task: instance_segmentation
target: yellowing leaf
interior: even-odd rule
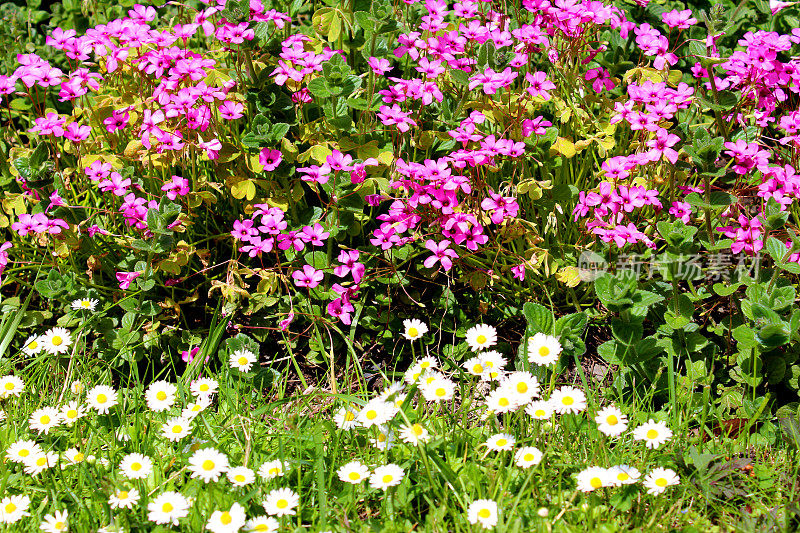
[[[561,282],[565,284],[569,287],[575,287],[581,282],[580,271],[577,267],[573,266],[568,266],[560,269],[555,275],[556,279]]]
[[[551,150],[552,150],[568,158],[573,157],[577,152],[576,146],[569,140],[565,138],[558,136],[556,142],[551,146]]]
[[[256,193],[256,188],[255,184],[252,180],[246,179],[233,184],[231,187],[231,193],[235,198],[239,199],[246,198],[247,200],[251,200],[255,197]]]

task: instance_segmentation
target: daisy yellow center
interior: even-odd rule
[[[17,507],[14,503],[10,502],[9,503],[5,505],[4,510],[6,513],[10,513],[14,512],[17,508]]]
[[[133,471],[137,472],[142,469],[142,464],[138,462],[133,462],[130,467]]]
[[[172,427],[172,433],[174,434],[178,434],[182,432],[183,431],[183,427],[180,425],[176,425]]]
[[[71,419],[76,418],[78,414],[77,410],[73,409],[71,409],[67,411],[67,418]]]
[[[77,452],[73,458],[73,461],[77,463],[77,462],[81,462],[83,461],[85,457],[84,454],[79,452],[78,454]]]
[[[355,415],[351,412],[348,411],[345,415],[344,418],[345,421],[352,421],[355,419]]]
[[[529,453],[526,453],[523,458],[525,462],[533,461],[534,459],[534,458],[533,454]]]
[[[267,525],[265,524],[257,524],[253,530],[254,531],[258,532],[261,531],[268,531],[269,529]]]
[[[46,465],[47,461],[47,459],[44,455],[36,460],[36,465],[38,466],[42,466]]]
[[[667,480],[664,478],[660,478],[655,481],[656,486],[661,487],[663,487],[662,488],[667,486]]]
[[[283,509],[287,507],[288,507],[289,502],[285,499],[280,499],[276,502],[276,506],[280,509]]]
[[[476,340],[478,344],[485,344],[487,341],[488,340],[486,336],[482,334],[481,334],[477,336]]]
[[[507,444],[507,440],[502,438],[500,439],[498,439],[496,443],[497,446],[504,446]]]
[[[29,454],[30,456],[30,450],[27,449],[23,449],[19,451],[18,454],[21,457],[27,457]]]
[[[620,481],[626,481],[631,478],[630,477],[629,474],[628,474],[624,472],[621,472],[617,474],[617,479]]]
[[[508,399],[504,397],[501,397],[498,402],[500,406],[504,407],[509,405],[509,403],[510,403]]]
[[[410,327],[408,330],[408,336],[413,337],[417,337],[419,333],[417,328],[415,327]]]
[[[413,382],[414,381],[418,380],[421,374],[421,372],[417,372],[412,375]]]
[[[202,464],[203,471],[204,470],[209,471],[215,468],[215,463],[211,460],[205,460]]]
[[[14,384],[10,382],[7,382],[5,385],[5,389],[9,391],[13,390],[14,388]]]
[[[388,483],[392,481],[393,480],[393,476],[389,474],[387,474],[382,477],[382,482],[384,483]]]
[[[616,415],[611,415],[607,417],[606,421],[608,425],[617,425],[619,421]]]
[[[129,495],[130,494],[126,491],[120,491],[118,494],[118,499],[123,500],[127,499]]]
[[[238,474],[234,476],[235,481],[242,483],[243,482],[246,480],[245,476],[242,474]]]
[[[104,394],[99,394],[97,397],[97,403],[102,404],[106,403],[108,401],[108,397]]]
[[[475,364],[472,368],[473,373],[475,374],[479,374],[483,373],[483,366],[479,364]]]
[[[446,394],[446,390],[444,389],[446,388],[440,387],[436,389],[436,395],[440,397],[444,397]]]
[[[41,415],[40,422],[43,424],[49,424],[51,420],[49,416],[47,415],[43,415],[42,417]]]
[[[489,518],[491,514],[490,510],[486,509],[482,509],[478,512],[478,516],[483,519],[485,519]]]
[[[370,420],[377,418],[377,412],[374,410],[369,410],[366,414],[366,418]]]
[[[522,394],[526,393],[528,390],[528,385],[525,383],[521,382],[519,383],[518,383],[516,388],[518,393]]]
[[[90,307],[91,303],[89,301],[83,300],[80,305],[83,307],[87,308]]]
[[[158,391],[160,392],[157,392],[156,397],[159,401],[163,401],[167,399],[167,395],[166,392],[162,391]]]
[[[414,424],[412,427],[412,431],[416,436],[420,436],[422,435],[424,430],[420,424]]]
[[[546,413],[545,412],[543,409],[539,409],[535,410],[535,415],[538,417],[544,417]]]
[[[33,341],[27,345],[28,349],[33,350],[34,350],[38,347],[38,343],[37,341]]]
[[[243,356],[238,358],[238,363],[240,366],[244,366],[248,363],[248,359],[245,357]]]
[[[204,384],[200,385],[199,389],[201,392],[205,392],[209,390],[209,386],[207,384]]]
[[[380,433],[378,436],[377,441],[382,443],[383,441],[384,443],[387,439],[387,437],[384,433]]]
[[[590,480],[590,485],[595,489],[602,487],[602,481],[599,477],[595,477]]]
[[[658,431],[654,429],[651,429],[647,431],[646,436],[649,439],[654,439],[658,437]]]
[[[574,400],[572,397],[568,396],[567,396],[562,399],[562,404],[568,406],[574,404]]]
[[[63,521],[59,521],[54,524],[55,529],[59,531],[65,529],[65,524]]]
[[[350,472],[348,476],[350,480],[351,480],[355,481],[360,480],[361,477],[359,473],[355,472]]]
[[[420,363],[420,368],[422,369],[426,369],[430,368],[431,364],[429,361],[424,361]]]
[[[227,525],[231,523],[232,521],[232,517],[230,513],[226,511],[222,513],[220,517],[220,521],[223,525]]]
[[[540,357],[547,357],[550,353],[550,349],[546,346],[541,346],[538,351]]]
[[[201,410],[202,406],[199,404],[193,404],[190,409],[190,411],[195,412],[197,412]]]
[[[167,513],[171,512],[174,508],[172,504],[168,502],[167,502],[162,505],[162,511],[166,513]]]
[[[59,346],[64,343],[64,341],[62,337],[57,335],[52,338],[52,344],[56,346]]]
[[[277,467],[272,467],[268,472],[268,474],[272,476],[276,476],[280,473],[280,469]]]

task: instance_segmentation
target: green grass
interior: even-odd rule
[[[67,367],[89,389],[98,384],[112,384],[111,375],[92,360],[91,353],[75,350],[65,357],[41,353],[28,360],[21,355],[4,361],[5,374],[13,372],[26,382],[25,392],[1,401],[6,418],[0,431],[3,452],[18,439],[33,439],[45,450],[61,454],[74,447],[87,458],[78,464],[47,469],[36,475],[25,474],[23,465],[6,460],[0,465],[1,497],[22,493],[31,499],[30,516],[6,527],[10,531],[37,531],[45,514],[68,509],[71,531],[93,531],[112,522],[129,531],[161,530],[148,519],[147,504],[164,491],[175,491],[194,499],[187,516],[179,521],[178,531],[201,531],[215,510],[227,511],[237,501],[249,517],[265,514],[261,503],[272,489],[290,488],[300,496],[296,514],[279,518],[281,531],[477,531],[481,527],[468,523],[466,510],[473,500],[484,498],[498,502],[498,531],[720,530],[792,530],[798,466],[795,450],[784,444],[776,427],[776,445],[763,444],[764,428],[752,434],[747,427],[736,436],[714,435],[717,413],[701,415],[703,410],[651,413],[638,404],[615,403],[630,419],[628,430],[617,439],[602,435],[593,419],[597,410],[613,401],[612,392],[591,381],[586,391],[588,408],[582,412],[535,420],[521,409],[500,415],[486,413],[485,396],[496,386],[464,372],[455,362],[439,358],[443,373],[457,385],[454,399],[443,402],[425,402],[417,385],[405,387],[402,408],[388,424],[395,437],[390,448],[380,449],[370,442],[380,434],[376,427],[339,430],[333,420],[337,410],[348,405],[356,409],[375,396],[358,393],[366,387],[354,378],[341,383],[337,394],[318,388],[286,395],[285,377],[268,389],[255,388],[249,376],[224,365],[213,375],[201,364],[201,374],[219,381],[219,392],[210,406],[193,419],[191,434],[174,443],[162,437],[162,424],[192,400],[189,383],[178,378],[175,406],[165,412],[153,412],[146,407],[143,384],[135,378],[113,381],[120,402],[106,415],[87,407],[87,414],[70,426],[60,425],[41,435],[30,428],[29,417],[36,409],[77,401],[85,405],[86,392],[75,394],[64,380]],[[658,467],[674,469],[681,481],[658,496],[648,495],[641,483],[583,493],[576,488],[576,474],[589,466],[609,467],[620,464],[634,466],[644,475]],[[192,478],[187,466],[195,448],[211,447],[227,455],[231,467],[244,465],[256,471],[264,462],[279,459],[287,466],[283,476],[267,480],[259,477],[247,487],[233,487],[224,474],[214,483]],[[353,459],[373,468],[392,463],[404,469],[403,482],[386,490],[371,488],[365,480],[355,486],[340,481],[336,470]],[[651,418],[680,421],[668,443],[652,450],[633,438],[632,429]],[[495,433],[508,433],[516,439],[514,449],[533,445],[544,453],[540,464],[523,469],[514,463],[514,451],[490,451],[484,444]],[[153,459],[153,472],[145,479],[128,481],[117,467],[124,456],[135,451]],[[112,510],[107,500],[114,491],[136,488],[142,496],[132,510]],[[414,447],[398,438],[401,426],[418,423],[430,433],[430,441]],[[551,384],[561,385],[559,376],[543,380],[542,397],[548,398]],[[226,348],[216,355],[227,363]],[[400,367],[394,381],[403,380]]]

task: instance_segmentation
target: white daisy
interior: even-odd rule
[[[190,391],[196,396],[208,396],[218,392],[219,385],[217,381],[209,378],[201,378],[192,382],[190,386]]]
[[[61,407],[60,414],[61,419],[66,425],[71,426],[74,422],[86,415],[86,409],[76,401],[72,401]]]
[[[484,350],[489,348],[496,344],[497,338],[496,331],[494,327],[484,324],[478,324],[466,331],[466,340],[469,346],[472,351]]]
[[[426,356],[419,360],[417,362],[418,367],[424,371],[431,370],[439,368],[439,364],[438,360],[434,357],[430,356]]]
[[[403,321],[404,328],[403,337],[408,340],[415,340],[421,338],[428,330],[428,326],[420,320],[416,319],[408,319]]]
[[[478,499],[471,503],[467,510],[467,519],[472,524],[479,524],[485,529],[491,529],[497,524],[498,518],[498,507],[495,501],[487,499]]]
[[[60,533],[68,530],[68,511],[55,511],[55,513],[45,515],[42,522],[40,524],[40,529],[48,533]]]
[[[26,340],[21,349],[22,352],[27,356],[32,356],[36,355],[41,352],[44,346],[44,345],[39,335],[32,335]]]
[[[255,474],[252,469],[244,466],[240,466],[227,469],[226,476],[233,486],[239,487],[251,484],[255,479]]]
[[[246,522],[244,528],[246,532],[250,533],[254,532],[263,533],[273,533],[277,532],[280,526],[279,522],[273,517],[263,515],[261,516],[253,517]]]
[[[528,339],[528,358],[530,362],[542,366],[549,366],[557,363],[562,349],[561,345],[557,338],[541,333],[536,333],[534,336]]]
[[[72,309],[76,310],[95,311],[98,303],[99,303],[97,299],[87,298],[80,299],[74,300],[71,304]]]
[[[365,404],[358,414],[357,418],[359,422],[363,427],[368,428],[372,426],[384,424],[393,418],[399,409],[394,405],[384,401],[378,398],[374,398]]]
[[[343,406],[334,415],[334,422],[339,429],[344,430],[349,430],[358,427],[359,423],[357,419],[358,411],[349,406]]]
[[[84,392],[85,388],[82,382],[78,380],[74,380],[70,385],[70,390],[72,394],[78,395]]]
[[[606,469],[601,467],[594,466],[587,468],[577,474],[577,489],[584,492],[590,492],[603,487],[613,486],[614,485],[612,474]]]
[[[184,438],[190,433],[192,428],[190,421],[183,417],[174,417],[167,420],[162,426],[162,435],[169,440],[176,442]]]
[[[67,329],[59,327],[55,327],[47,331],[40,339],[44,350],[52,354],[60,354],[65,353],[73,342],[70,332]]]
[[[376,436],[369,439],[369,442],[379,450],[387,450],[393,447],[394,438],[394,433],[385,425],[381,425],[379,426],[375,426]]]
[[[369,478],[371,487],[385,490],[390,487],[398,485],[404,477],[405,473],[402,468],[395,464],[390,463],[376,468]]]
[[[483,364],[481,357],[477,356],[469,359],[463,363],[462,362],[462,367],[470,374],[474,376],[481,376],[486,370]]]
[[[238,503],[234,502],[229,510],[225,511],[219,510],[214,511],[209,518],[205,528],[213,533],[230,533],[237,532],[246,524],[246,517],[244,508]]]
[[[419,423],[414,423],[414,424],[402,426],[399,433],[401,440],[409,444],[416,446],[422,443],[428,442],[430,439],[430,432]]]
[[[138,502],[140,498],[140,494],[138,490],[134,488],[122,489],[117,490],[109,497],[108,502],[112,509],[119,509],[123,508],[128,509],[132,509]]]
[[[174,526],[179,526],[179,519],[186,517],[189,511],[190,503],[184,496],[179,493],[172,491],[168,491],[161,494],[148,504],[148,520],[158,524],[171,524]]]
[[[28,458],[34,455],[43,453],[43,451],[38,443],[32,440],[20,440],[13,443],[8,449],[6,453],[6,458],[10,461],[19,463],[23,463]]]
[[[25,385],[22,379],[14,375],[8,375],[0,377],[0,399],[5,399],[11,396],[20,396],[25,389]]]
[[[177,388],[175,384],[162,380],[154,382],[150,385],[145,393],[145,398],[148,408],[155,412],[161,412],[170,409],[176,400]]]
[[[426,401],[430,402],[447,401],[452,399],[455,393],[456,385],[453,381],[445,377],[436,376],[431,380],[424,383],[420,388],[421,393]]]
[[[608,436],[617,436],[624,432],[627,428],[628,422],[627,416],[623,414],[620,410],[613,406],[608,406],[599,411],[595,418],[598,428],[602,433]]]
[[[279,488],[271,491],[267,494],[262,504],[267,514],[276,516],[295,515],[295,508],[299,503],[299,497],[297,493],[287,488]]]
[[[111,408],[118,403],[117,393],[112,387],[105,385],[98,385],[88,391],[86,400],[88,405],[94,409],[100,414],[107,414]]]
[[[493,381],[502,377],[507,361],[505,357],[499,352],[495,350],[490,350],[479,354],[481,362],[485,369],[484,374],[481,376],[482,380],[489,381]]]
[[[518,404],[523,405],[528,403],[534,398],[539,396],[540,387],[537,378],[528,372],[520,371],[507,373],[499,385],[502,387],[507,387],[514,391],[518,397]]]
[[[147,456],[137,453],[130,453],[123,458],[119,465],[119,469],[124,477],[131,480],[146,478],[152,470],[152,460]]]
[[[633,430],[633,436],[635,440],[643,440],[648,448],[655,449],[659,447],[672,437],[672,431],[662,422],[656,422],[652,419],[649,419],[648,422],[639,426]]]
[[[59,455],[53,452],[39,452],[29,456],[23,461],[24,471],[26,474],[33,475],[37,475],[46,469],[55,467],[59,461]]]
[[[13,524],[23,518],[31,515],[28,511],[30,504],[30,498],[25,495],[9,495],[0,500],[0,523],[7,524]]]
[[[518,396],[514,391],[504,387],[499,387],[490,393],[486,398],[486,408],[493,412],[499,414],[512,411],[519,407]]]
[[[416,383],[422,375],[424,371],[419,364],[415,364],[404,372],[404,380],[407,384],[412,385]]]
[[[230,354],[229,361],[230,367],[238,370],[242,372],[249,372],[253,365],[257,359],[257,355],[246,349],[240,349]]]
[[[550,419],[554,411],[552,404],[549,401],[540,400],[529,403],[525,408],[525,412],[533,418],[539,420],[545,420]]]
[[[196,402],[190,402],[185,406],[181,412],[181,416],[186,419],[191,420],[205,410],[212,404],[209,396],[198,396]]]
[[[612,466],[608,470],[612,477],[612,480],[615,485],[624,485],[636,483],[639,479],[641,474],[637,468],[624,464]]]
[[[35,411],[30,415],[29,422],[30,428],[40,433],[47,434],[53,428],[61,424],[60,414],[58,409],[51,407],[45,407]]]
[[[352,461],[339,468],[337,475],[341,481],[352,484],[357,484],[368,478],[370,475],[370,469],[358,461]]]
[[[62,463],[62,468],[67,466],[76,465],[84,462],[86,458],[85,454],[76,448],[73,447],[68,449],[64,452],[63,457],[66,461],[66,463]]]
[[[515,437],[509,434],[500,433],[493,435],[483,444],[490,450],[495,451],[506,451],[512,449],[516,441]]]
[[[680,477],[671,469],[657,468],[647,475],[643,483],[647,490],[648,494],[654,495],[658,495],[662,493],[670,486],[680,484]]]
[[[561,414],[572,413],[577,413],[583,411],[586,406],[586,398],[584,393],[579,389],[568,386],[564,386],[554,391],[549,399],[550,403],[555,411]]]
[[[269,480],[285,476],[285,468],[284,464],[281,460],[277,459],[275,460],[267,461],[261,465],[258,471],[258,475],[265,480]]]
[[[541,462],[543,455],[541,451],[537,448],[532,446],[526,446],[528,447],[523,447],[517,450],[515,454],[515,464],[522,468],[528,468]]]
[[[197,451],[189,458],[187,468],[191,473],[191,478],[200,478],[206,483],[218,480],[220,475],[228,470],[229,462],[226,455],[213,448],[205,448]]]

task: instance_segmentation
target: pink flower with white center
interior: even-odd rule
[[[437,243],[433,239],[428,239],[425,244],[426,248],[434,254],[426,258],[423,264],[427,268],[432,268],[437,262],[441,264],[445,271],[449,271],[452,267],[452,259],[460,257],[455,250],[449,249],[450,241],[445,239]]]
[[[274,149],[264,148],[260,151],[259,158],[259,163],[263,166],[265,171],[274,171],[280,164],[282,160],[282,154],[280,150]]]
[[[299,287],[305,287],[310,289],[318,286],[324,277],[324,272],[316,269],[309,265],[304,265],[302,271],[297,270],[292,273],[292,277],[295,281],[295,284]]]
[[[677,135],[671,134],[665,129],[661,128],[656,133],[656,138],[647,141],[646,145],[652,149],[648,151],[649,160],[655,162],[662,158],[662,157],[674,165],[678,157],[678,152],[670,147],[672,147],[681,140]]]
[[[138,277],[143,273],[134,271],[135,272],[117,272],[116,275],[117,281],[118,279],[120,289],[125,290],[129,288],[131,283]]]

